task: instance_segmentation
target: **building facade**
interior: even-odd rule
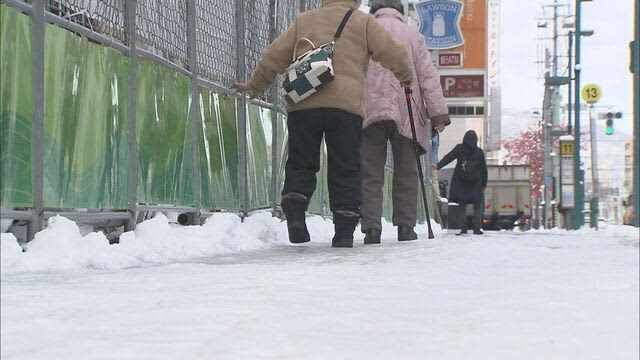
[[[486,151],[489,162],[496,163],[500,142],[500,109],[499,38],[499,0],[421,0],[407,3],[408,14],[411,20],[425,37],[429,48],[432,53],[432,59],[440,74],[440,80],[448,105],[452,123],[441,136],[439,156],[443,156],[462,140],[464,133],[469,130],[473,130],[478,134],[480,146]]]
[[[449,109],[452,123],[441,136],[439,152],[440,158],[460,142],[465,132],[472,129],[478,134],[480,146],[486,151],[488,163],[497,163],[501,134],[501,111],[499,49],[499,30],[500,0],[403,0],[408,23],[416,27],[424,36],[431,53],[432,60],[440,75],[440,80]],[[368,1],[364,1],[361,10],[367,11]]]

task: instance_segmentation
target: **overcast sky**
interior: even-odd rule
[[[583,30],[595,30],[595,35],[582,39],[582,84],[595,83],[602,87],[603,94],[599,105],[613,106],[616,110],[624,113],[625,119],[616,123],[617,129],[630,133],[632,128],[632,77],[629,71],[629,43],[633,36],[633,4],[634,0],[596,0],[582,3],[583,12],[582,25]],[[542,4],[552,4],[554,0],[501,0],[501,81],[503,97],[502,104],[504,109],[521,110],[528,110],[541,107],[543,91],[540,67],[535,61],[541,60],[539,55],[541,43],[536,38],[543,35],[537,28],[538,18],[543,17]],[[561,39],[560,51],[566,55],[566,37]],[[552,16],[551,9],[547,9],[545,16]],[[571,0],[571,14],[575,6]],[[568,0],[559,0],[567,4]]]

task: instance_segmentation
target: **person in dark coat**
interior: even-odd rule
[[[454,149],[444,156],[438,164],[434,166],[434,170],[438,170],[446,166],[454,160],[458,160],[451,181],[449,201],[457,203],[465,210],[468,204],[473,204],[474,210],[473,223],[473,233],[479,235],[484,234],[480,231],[483,206],[483,200],[484,190],[487,184],[487,167],[484,152],[477,145],[478,137],[474,130],[470,130],[465,133],[462,143],[455,146]],[[463,220],[460,234],[467,234],[467,220]]]

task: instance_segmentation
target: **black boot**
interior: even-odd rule
[[[306,225],[305,218],[305,214],[308,204],[308,200],[303,194],[297,193],[289,193],[284,195],[281,202],[281,206],[286,218],[290,243],[303,243],[311,241]]]
[[[332,240],[332,247],[345,247],[349,248],[353,247],[353,243],[354,231],[360,219],[360,215],[358,212],[352,211],[339,210],[334,212],[333,218],[335,229],[335,234]]]
[[[474,230],[473,233],[475,235],[482,235],[484,234],[483,231],[482,231],[478,229],[476,230]]]
[[[381,242],[381,230],[374,228],[363,231],[365,232],[364,244],[380,244]]]
[[[398,225],[398,241],[409,241],[418,239],[418,237],[412,226],[408,225]]]

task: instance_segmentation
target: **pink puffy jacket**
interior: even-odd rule
[[[412,62],[414,75],[417,80],[412,82],[413,98],[412,105],[418,141],[423,150],[429,149],[427,138],[425,104],[431,121],[444,121],[448,126],[450,122],[447,108],[437,72],[432,64],[430,55],[424,38],[417,30],[405,23],[403,15],[397,10],[390,8],[383,8],[375,12],[374,16],[379,23],[389,31],[395,41],[404,45]],[[366,117],[363,123],[363,127],[367,127],[373,123],[384,120],[394,120],[401,135],[412,140],[412,136],[404,90],[391,72],[385,69],[380,64],[370,61],[366,81],[367,90],[366,95]]]

